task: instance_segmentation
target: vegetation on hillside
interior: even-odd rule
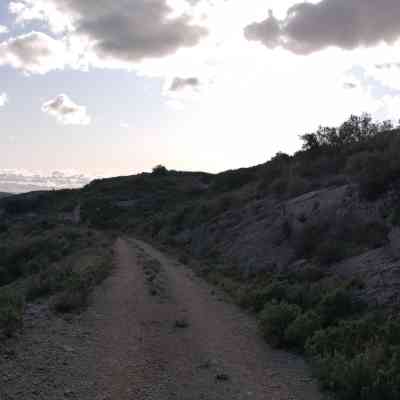
[[[11,336],[22,327],[24,308],[27,303],[48,299],[54,310],[58,312],[70,312],[84,307],[93,286],[101,281],[109,273],[112,263],[110,251],[104,244],[110,245],[107,238],[103,233],[81,227],[70,226],[48,221],[37,222],[19,221],[1,223],[0,230],[0,335]]]
[[[235,270],[220,270],[211,267],[202,270],[202,274],[211,282],[227,291],[239,305],[255,313],[258,319],[260,332],[269,344],[281,348],[287,348],[303,354],[310,359],[316,375],[323,387],[336,393],[339,399],[344,400],[360,399],[365,400],[398,399],[400,395],[400,322],[396,313],[390,314],[379,308],[371,309],[360,298],[364,283],[356,279],[345,282],[324,271],[321,267],[309,267],[300,271],[281,274],[261,273],[246,279]]]
[[[83,219],[95,227],[106,229],[125,229],[157,236],[160,230],[175,232],[204,222],[253,200],[268,197],[281,201],[312,191],[345,184],[359,185],[362,196],[367,200],[373,200],[390,191],[398,192],[400,169],[400,131],[389,122],[376,123],[366,114],[360,117],[352,116],[339,127],[321,127],[315,132],[302,135],[303,149],[291,156],[280,152],[263,165],[215,174],[180,172],[169,170],[161,165],[156,166],[151,173],[145,173],[134,176],[95,180],[82,190],[73,190],[45,192],[27,196],[15,196],[0,201],[0,208],[4,208],[8,214],[19,215],[30,212],[39,213],[70,211],[72,207],[81,201]]]

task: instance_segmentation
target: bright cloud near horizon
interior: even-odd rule
[[[246,0],[136,0],[128,3],[122,0],[6,0],[0,4],[0,114],[1,132],[0,191],[12,186],[31,184],[33,176],[42,188],[44,180],[55,187],[79,186],[92,177],[131,174],[148,170],[160,163],[172,169],[218,171],[263,163],[278,151],[295,152],[300,146],[298,136],[322,125],[338,125],[350,115],[368,112],[379,119],[399,120],[400,90],[400,11],[397,0]]]

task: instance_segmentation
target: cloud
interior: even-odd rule
[[[197,88],[200,84],[200,83],[199,79],[195,77],[185,78],[175,77],[172,81],[170,86],[169,89],[170,91],[174,92],[182,90],[186,88]]]
[[[356,83],[352,82],[344,82],[343,84],[343,88],[345,89],[352,90],[350,89],[355,89],[359,86]]]
[[[58,122],[64,125],[89,125],[91,122],[91,117],[87,114],[86,107],[75,104],[67,95],[62,94],[49,101],[44,103],[42,107],[42,111],[56,118]]]
[[[38,32],[30,32],[7,40],[0,43],[0,65],[8,65],[25,72],[29,74],[44,74],[55,69],[63,69],[67,62],[66,48],[64,42],[52,38],[44,33]]]
[[[361,47],[369,47],[384,42],[391,44],[395,43],[400,37],[400,8],[397,0],[323,0],[316,3],[302,2],[297,3],[288,9],[286,17],[279,21],[270,10],[268,18],[263,21],[250,24],[245,29],[245,37],[249,40],[259,41],[270,49],[280,46],[297,54],[309,54],[331,46],[349,50]]]
[[[203,27],[194,23],[188,13],[177,14],[168,0],[137,0],[133,1],[119,0],[21,0],[10,3],[9,9],[16,17],[17,21],[23,22],[33,20],[41,20],[47,22],[51,29],[55,32],[67,31],[70,36],[80,37],[87,45],[87,50],[91,52],[93,57],[104,62],[111,62],[134,63],[149,58],[159,58],[175,53],[178,49],[196,46],[207,34],[207,30]]]
[[[0,93],[0,107],[1,107],[5,106],[8,102],[8,96],[7,94],[3,92],[4,93]]]
[[[9,30],[6,26],[2,25],[0,25],[0,34],[4,34],[9,32]]]
[[[69,17],[63,13],[63,10],[59,10],[53,2],[48,0],[21,0],[19,1],[10,1],[8,8],[10,13],[15,16],[16,22],[23,25],[35,20],[47,23],[53,32],[60,33],[66,31],[71,25]]]
[[[0,171],[0,191],[14,193],[18,193],[39,190],[64,189],[67,188],[79,188],[89,183],[92,179],[91,177],[72,171],[56,171],[49,173],[34,172],[22,170],[5,169]]]
[[[245,37],[249,40],[257,41],[261,41],[265,46],[271,49],[275,48],[280,45],[281,39],[280,41],[281,29],[280,22],[274,16],[272,10],[269,10],[269,14],[268,18],[260,23],[256,22],[249,25],[245,28]]]
[[[130,127],[129,124],[123,121],[121,121],[120,124],[120,128],[124,129],[128,129]]]

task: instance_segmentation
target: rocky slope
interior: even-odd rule
[[[367,297],[370,302],[387,303],[398,303],[400,240],[400,188],[399,131],[388,126],[375,124],[366,116],[359,118],[353,117],[337,129],[321,129],[314,133],[303,136],[304,149],[291,156],[279,153],[267,163],[250,168],[214,174],[170,171],[162,167],[154,169],[153,173],[94,181],[81,190],[68,190],[53,192],[38,192],[0,200],[0,215],[3,220],[15,218],[59,219],[64,221],[79,208],[79,221],[90,224],[97,228],[129,232],[175,248],[191,256],[212,262],[214,266],[234,267],[246,277],[260,271],[280,272],[310,265],[344,276],[365,280]]]

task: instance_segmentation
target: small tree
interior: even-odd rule
[[[164,166],[160,164],[160,165],[155,166],[152,171],[153,175],[162,176],[163,176],[167,175],[168,171],[168,169]]]

